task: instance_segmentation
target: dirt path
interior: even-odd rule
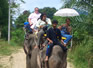
[[[21,50],[17,51],[19,52],[11,55],[12,56],[4,57],[0,57],[0,64],[4,66],[0,66],[0,68],[26,68],[26,57],[24,52],[22,48]],[[68,62],[67,67],[68,68],[73,68],[73,65],[72,64]]]
[[[21,50],[20,50],[16,53],[15,53],[10,56],[5,57],[1,57],[0,62],[1,65],[3,65],[3,67],[0,67],[1,68],[26,68],[26,59],[25,61],[26,57],[25,54],[22,48]]]
[[[74,68],[74,66],[69,62],[67,62],[67,68]]]

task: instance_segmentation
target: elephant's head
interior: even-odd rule
[[[37,44],[37,39],[36,35],[32,34],[27,34],[24,41],[24,50],[26,54],[32,53],[31,52]]]

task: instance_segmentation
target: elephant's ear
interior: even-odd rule
[[[32,51],[37,44],[37,39],[36,35],[32,34],[29,35],[29,40],[28,41],[30,42],[28,42],[30,46],[32,49]]]
[[[37,38],[35,37],[37,36],[33,34],[29,34],[29,39]]]
[[[29,39],[29,35],[31,34],[27,33],[25,36],[25,39],[28,40]]]

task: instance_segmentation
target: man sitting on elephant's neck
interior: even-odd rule
[[[48,28],[47,34],[48,46],[46,53],[46,56],[45,61],[48,61],[48,59],[51,53],[51,51],[54,45],[58,45],[64,50],[62,51],[67,51],[67,48],[62,45],[59,40],[61,40],[62,43],[63,40],[61,38],[61,33],[59,29],[57,28],[58,22],[57,20],[53,20],[52,22],[52,26],[49,30]],[[59,38],[60,39],[57,38],[58,36]]]

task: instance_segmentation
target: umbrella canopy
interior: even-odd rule
[[[74,9],[69,8],[66,8],[58,10],[56,13],[53,14],[56,16],[68,17],[75,16],[79,16],[79,13]]]

